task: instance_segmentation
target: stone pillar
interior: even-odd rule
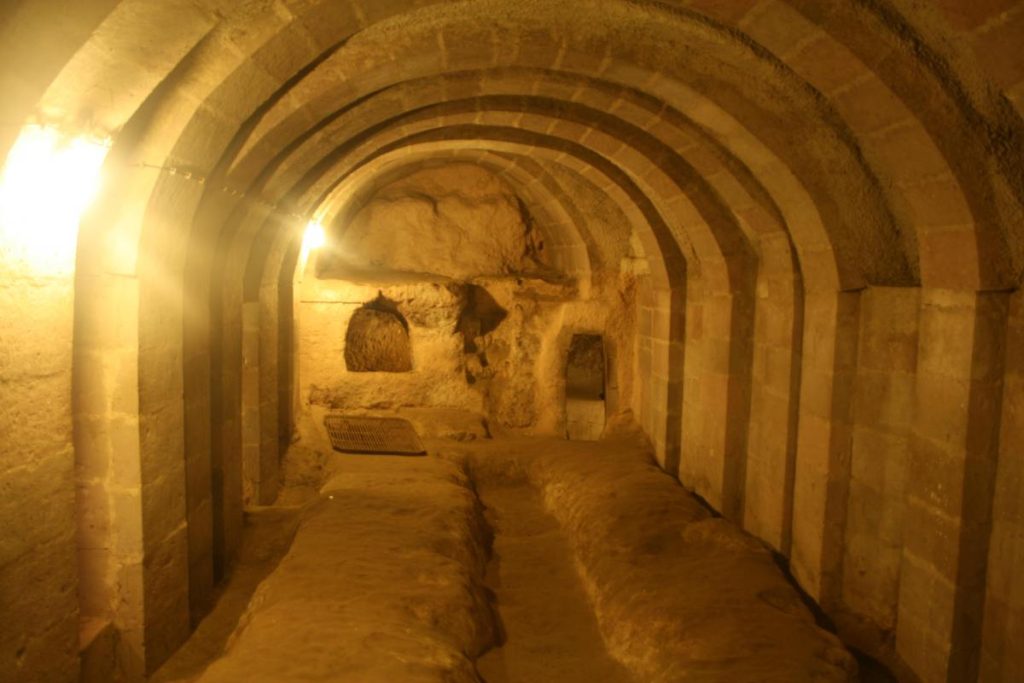
[[[917,288],[871,287],[862,296],[857,376],[855,395],[851,477],[844,553],[842,599],[844,608],[866,617],[881,631],[890,631],[895,627],[903,538],[904,500],[910,449],[910,432],[913,415],[918,343],[918,327],[921,289]]]
[[[184,337],[183,391],[187,398],[185,402],[184,443],[186,482],[186,509],[188,529],[189,601],[192,626],[196,625],[212,606],[214,598],[214,519],[213,472],[211,455],[210,336],[209,327],[207,286],[202,276],[190,273],[186,280],[185,289],[186,295]]]
[[[748,428],[743,527],[784,555],[788,555],[791,543],[793,486],[799,415],[799,385],[803,312],[803,294],[788,240],[785,235],[761,238],[762,253],[774,254],[774,258],[765,258],[758,273],[753,339],[750,418]],[[790,268],[782,268],[778,264],[790,264]]]
[[[687,288],[692,297],[688,305],[685,412],[680,480],[726,517],[735,520],[742,517],[743,491],[746,474],[746,440],[750,410],[750,390],[752,310],[749,291],[725,292],[708,291],[706,282],[698,282]]]
[[[242,339],[241,414],[242,442],[242,462],[243,504],[247,506],[260,504],[262,470],[260,456],[260,434],[260,306],[258,302],[245,302],[242,308]]]
[[[979,681],[989,683],[1024,679],[1024,649],[1018,645],[1024,641],[1024,581],[1021,577],[1021,569],[1024,558],[1024,290],[1019,290],[1011,296],[1007,341],[999,457],[993,505],[992,529],[987,570],[986,595]]]
[[[683,289],[657,288],[652,287],[643,293],[639,303],[638,358],[638,373],[635,390],[640,402],[640,423],[652,441],[658,461],[668,473],[678,476],[682,422],[682,386],[684,347],[683,333],[685,326],[685,295]]]
[[[857,358],[860,292],[813,291],[806,294],[800,396],[800,409],[794,487],[791,568],[800,585],[827,609],[838,598],[850,471],[853,391]]]
[[[189,536],[184,424],[185,408],[183,379],[182,310],[181,273],[159,268],[154,259],[139,268],[148,275],[140,278],[138,369],[142,515],[145,634],[144,647],[147,674],[153,672],[186,640],[191,630],[190,617]]]
[[[1008,294],[927,289],[923,290],[910,467],[906,491],[906,535],[903,549],[896,637],[898,653],[923,681],[973,681],[977,676],[1000,420]]]
[[[259,343],[259,419],[260,479],[259,504],[272,504],[277,496],[279,488],[280,462],[281,455],[279,429],[280,424],[278,383],[279,375],[279,344],[278,293],[276,287],[264,286],[260,288]]]
[[[159,666],[190,634],[189,581],[189,554],[184,435],[182,276],[174,257],[181,254],[165,242],[148,243],[139,231],[148,218],[157,221],[148,198],[125,203],[125,197],[150,198],[155,192],[175,206],[195,198],[195,188],[156,169],[112,168],[107,182],[120,191],[104,195],[82,226],[77,281],[75,384],[76,410],[76,452],[80,482],[79,518],[107,520],[105,532],[83,537],[83,605],[89,605],[90,617],[108,618],[117,630],[118,677],[136,682]]]
[[[143,584],[144,566],[139,425],[138,318],[138,279],[117,273],[79,272],[76,283],[77,299],[74,369],[75,377],[75,441],[78,487],[80,598],[84,618],[111,622],[116,630],[116,671],[125,681],[141,680],[145,673]]]

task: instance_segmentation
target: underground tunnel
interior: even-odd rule
[[[803,682],[1016,683],[1024,678],[1024,1],[1005,0],[0,0],[0,683],[292,683]]]

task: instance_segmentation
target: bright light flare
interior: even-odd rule
[[[320,248],[326,244],[326,234],[322,225],[316,221],[310,221],[306,227],[303,239],[303,250],[307,253]]]
[[[325,231],[321,223],[315,220],[310,220],[307,225],[304,232],[297,270],[298,276],[300,280],[305,272],[309,259],[310,253],[326,245],[327,240]]]
[[[52,128],[32,125],[24,129],[9,153],[0,178],[0,245],[5,253],[4,259],[21,261],[33,272],[47,274],[67,273],[73,270],[79,223],[82,215],[98,193],[101,182],[100,171],[109,149],[108,143],[80,137],[69,137]]]

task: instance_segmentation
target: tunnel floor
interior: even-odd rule
[[[597,443],[538,438],[484,439],[468,442],[429,440],[427,458],[327,455],[323,484],[300,505],[261,512],[249,528],[245,550],[214,611],[153,680],[163,683],[358,681],[362,682],[693,681],[855,681],[855,661],[834,636],[821,630],[764,547],[726,521],[717,518],[654,464],[645,441],[630,433]],[[294,503],[304,496],[286,492],[281,500]]]
[[[494,535],[490,561],[487,566],[486,584],[493,593],[499,619],[501,643],[477,659],[477,670],[486,683],[528,683],[536,681],[588,682],[599,681],[617,683],[635,680],[605,649],[595,617],[577,573],[568,541],[555,519],[545,510],[540,494],[527,483],[499,479],[476,482],[476,489],[485,507],[485,514]]]

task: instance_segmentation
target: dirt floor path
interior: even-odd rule
[[[605,650],[592,609],[581,585],[567,541],[556,520],[545,511],[538,492],[527,484],[477,482],[477,490],[486,508],[486,517],[495,534],[491,561],[487,573],[487,585],[495,593],[495,605],[502,623],[504,643],[488,652],[477,661],[477,670],[486,683],[535,683],[540,681],[617,683],[635,680]]]

